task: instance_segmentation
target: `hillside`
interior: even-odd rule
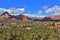
[[[52,16],[47,16],[42,19],[44,22],[44,20],[47,21],[60,21],[60,15],[56,15]]]
[[[60,20],[60,15],[54,15],[56,16],[51,16],[51,19],[56,20]]]
[[[0,16],[0,20],[19,20],[30,21],[28,20],[35,21],[56,21],[60,20],[60,15],[49,16],[43,17],[29,17],[25,15],[22,15],[22,14],[14,16],[15,15],[10,15],[10,13],[6,12],[2,13]]]
[[[11,15],[7,12],[5,12],[0,15],[0,20],[23,20],[25,22],[26,21],[27,23],[28,17],[26,16],[21,14],[19,15],[14,16],[16,15]]]

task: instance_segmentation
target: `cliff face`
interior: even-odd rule
[[[23,18],[22,16],[23,22],[27,22],[28,21],[27,16],[23,16]]]
[[[8,20],[6,19],[13,20],[22,20],[27,22],[28,18],[27,16],[21,15],[16,15],[18,16],[11,15],[7,12],[4,12],[4,13],[0,15],[0,20]]]
[[[60,15],[56,15],[54,16],[45,17],[41,20],[51,21],[52,20],[60,20]]]
[[[10,20],[23,20],[25,22],[29,21],[27,20],[39,21],[48,21],[55,20],[59,20],[60,22],[60,15],[51,16],[42,18],[34,18],[36,19],[32,18],[28,18],[28,16],[22,15],[16,15],[18,16],[10,15],[8,12],[4,12],[4,13],[0,15],[0,20],[5,20],[9,19]]]
[[[52,20],[51,17],[45,17],[41,20],[45,21],[49,21]]]
[[[10,16],[8,12],[4,12],[1,16],[0,14],[0,20],[4,20],[9,18]]]
[[[60,20],[60,15],[54,15],[56,16],[51,16],[51,19],[56,20]]]

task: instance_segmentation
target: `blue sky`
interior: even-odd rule
[[[45,15],[44,9],[45,11],[44,7],[51,8],[55,6],[55,5],[60,6],[60,0],[0,0],[0,8],[8,8],[8,9],[13,7],[16,8],[25,8],[26,9],[25,12],[31,12],[35,14],[36,16],[36,12],[37,14],[40,9],[43,13],[42,15]]]

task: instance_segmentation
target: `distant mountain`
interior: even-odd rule
[[[11,15],[7,12],[5,12],[0,15],[0,20],[27,20],[29,18],[26,16],[21,14],[16,16],[15,15]]]
[[[12,20],[25,20],[38,21],[60,21],[60,15],[49,16],[43,17],[29,17],[21,14],[19,15],[11,15],[7,12],[5,12],[0,15],[0,20],[9,20],[7,19]]]
[[[53,16],[49,16],[37,18],[35,17],[36,18],[32,18],[34,22],[35,21],[60,21],[60,15],[55,15]]]
[[[60,15],[55,15],[53,16],[49,16],[45,17],[40,21],[60,21]]]
[[[51,16],[51,19],[54,20],[60,20],[60,15],[54,15],[56,16]]]

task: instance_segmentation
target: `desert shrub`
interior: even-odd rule
[[[52,29],[47,27],[50,25],[50,24],[47,26],[43,24],[45,23],[41,22],[29,22],[25,23],[21,21],[13,21],[9,20],[8,22],[6,21],[1,21],[2,24],[4,24],[9,27],[8,29],[4,29],[0,28],[0,40],[60,40],[60,30],[57,29],[59,28],[54,28]],[[18,23],[20,25],[22,25],[22,27],[17,27]],[[14,25],[10,24],[12,23],[17,23]],[[28,28],[32,28],[30,30],[26,29]],[[1,26],[2,26],[4,25],[0,25]],[[8,23],[8,24],[7,25],[7,23]]]

